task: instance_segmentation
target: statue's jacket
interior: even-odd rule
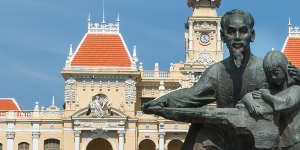
[[[210,103],[216,102],[217,107],[222,108],[233,108],[244,95],[249,92],[263,88],[267,85],[266,80],[265,74],[263,70],[263,63],[261,59],[251,54],[249,57],[248,61],[245,65],[238,68],[235,66],[231,57],[226,58],[222,61],[215,64],[206,69],[196,84],[190,88],[187,88],[176,90],[156,99],[156,105],[159,105],[163,107],[176,108],[196,108],[201,107]],[[199,125],[195,124],[192,124],[186,137],[185,142],[182,148],[184,150],[192,149],[195,141],[194,140],[199,130]]]
[[[164,102],[159,105],[164,105],[164,107],[187,108],[196,107],[200,107],[210,103],[216,102],[218,108],[233,108],[242,97],[247,93],[252,91],[257,90],[266,86],[266,78],[264,73],[261,59],[251,54],[246,65],[242,66],[238,68],[233,64],[233,60],[229,57],[209,67],[202,75],[199,80],[195,85],[190,88],[186,88],[177,90],[173,92],[167,94],[157,99],[157,102]]]

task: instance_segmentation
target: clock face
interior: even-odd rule
[[[206,33],[201,33],[200,38],[200,42],[204,44],[206,44],[210,42],[210,36]]]

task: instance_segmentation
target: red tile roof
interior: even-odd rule
[[[130,55],[127,50],[125,44],[122,40],[122,38],[120,34],[86,34],[88,35],[84,38],[82,43],[77,50],[74,55],[71,64],[72,67],[77,66],[98,67],[98,66],[105,67],[131,67],[131,64]]]
[[[286,56],[290,62],[298,68],[300,68],[300,37],[288,37],[282,51],[283,51],[283,52]]]
[[[23,110],[20,106],[16,101],[15,99],[11,98],[0,98],[0,111],[3,110],[1,111],[6,110]]]

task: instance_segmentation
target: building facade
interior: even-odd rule
[[[75,50],[70,44],[69,54],[61,74],[65,81],[65,101],[63,111],[55,106],[54,96],[52,105],[47,108],[39,108],[38,102],[33,110],[0,110],[0,150],[25,150],[29,149],[36,150],[94,150],[98,149],[105,150],[179,150],[183,142],[190,124],[165,119],[157,116],[144,114],[141,110],[141,105],[146,102],[176,89],[190,87],[196,82],[207,67],[223,59],[223,46],[220,35],[220,19],[215,9],[220,6],[220,0],[188,0],[188,6],[193,8],[193,15],[188,18],[186,23],[185,44],[185,62],[170,64],[169,71],[161,71],[157,62],[154,70],[144,70],[142,62],[138,62],[136,46],[133,47],[133,54],[131,54],[120,31],[120,20],[118,16],[115,23],[106,23],[104,19],[99,23],[94,23],[88,17],[88,30]]]

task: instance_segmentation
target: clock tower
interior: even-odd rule
[[[187,30],[185,34],[185,61],[183,70],[187,73],[199,78],[201,74],[206,68],[215,63],[223,59],[223,42],[221,41],[221,37],[220,33],[221,25],[220,26],[221,18],[217,15],[216,8],[220,7],[221,0],[188,0],[188,6],[193,8],[193,15],[189,17],[187,22],[185,26]]]

